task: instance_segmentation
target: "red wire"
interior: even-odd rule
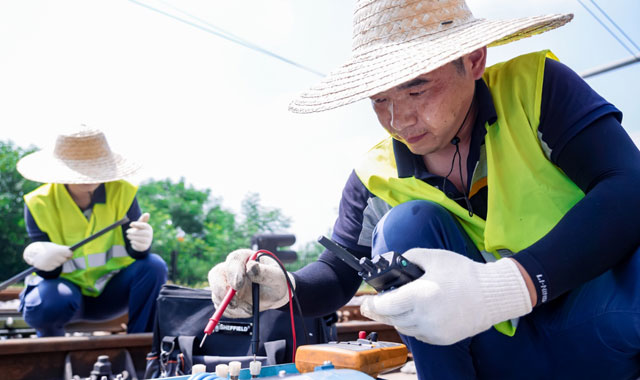
[[[292,362],[295,363],[295,357],[297,345],[296,338],[295,326],[293,309],[292,296],[292,292],[288,279],[285,279],[287,286],[288,290],[289,302],[290,315],[292,335],[293,345],[292,358]],[[275,254],[267,250],[258,250],[255,255],[262,253],[267,254],[271,256],[283,267],[284,267],[282,263]],[[284,276],[287,276],[286,272]]]

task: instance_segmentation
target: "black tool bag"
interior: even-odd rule
[[[222,318],[213,333],[206,339],[202,348],[198,347],[204,335],[203,331],[209,319],[215,310],[211,300],[211,291],[202,289],[195,289],[173,285],[163,285],[157,300],[157,307],[153,338],[152,352],[147,355],[147,366],[144,378],[155,378],[181,375],[190,373],[193,364],[205,364],[208,371],[215,371],[215,365],[235,360],[247,363],[254,358],[251,346],[252,318],[238,319]],[[291,362],[293,347],[290,313],[278,310],[268,310],[260,313],[260,346],[257,359],[265,365],[270,365]],[[297,345],[323,343],[336,339],[335,323],[338,317],[334,314],[321,318],[301,318],[296,311],[294,315]],[[305,326],[307,333],[305,337]]]

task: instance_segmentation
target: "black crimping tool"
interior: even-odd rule
[[[345,249],[325,236],[320,236],[317,241],[330,251],[337,255],[342,261],[358,272],[362,279],[374,288],[378,292],[395,289],[422,276],[424,272],[421,268],[409,261],[400,254],[394,252],[390,252],[374,257],[373,260],[364,257],[359,260]]]

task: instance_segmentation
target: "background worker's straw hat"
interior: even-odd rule
[[[290,110],[297,113],[307,113],[328,110],[366,98],[410,80],[422,74],[430,72],[481,47],[501,45],[562,26],[573,18],[573,14],[560,14],[505,20],[475,19],[464,0],[358,0],[354,14],[352,55],[348,62],[330,74],[319,83],[293,100],[289,106]]]
[[[111,150],[104,135],[101,131],[83,126],[79,130],[58,135],[54,148],[47,148],[23,157],[17,164],[17,170],[26,178],[34,181],[46,183],[75,184],[90,184],[107,182],[122,179],[136,172],[141,166],[124,158]]]

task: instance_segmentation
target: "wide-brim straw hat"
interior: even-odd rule
[[[129,160],[111,150],[103,133],[98,130],[84,127],[76,131],[58,135],[55,146],[25,156],[17,164],[17,170],[26,178],[38,182],[68,184],[91,184],[109,182],[125,178],[139,170],[140,165]]]
[[[331,73],[318,84],[301,94],[290,103],[289,110],[298,113],[319,112],[352,103],[384,91],[436,69],[484,46],[497,46],[557,28],[573,19],[573,14],[558,14],[503,20],[476,19],[463,0],[358,0],[354,14],[352,56],[346,63]]]

